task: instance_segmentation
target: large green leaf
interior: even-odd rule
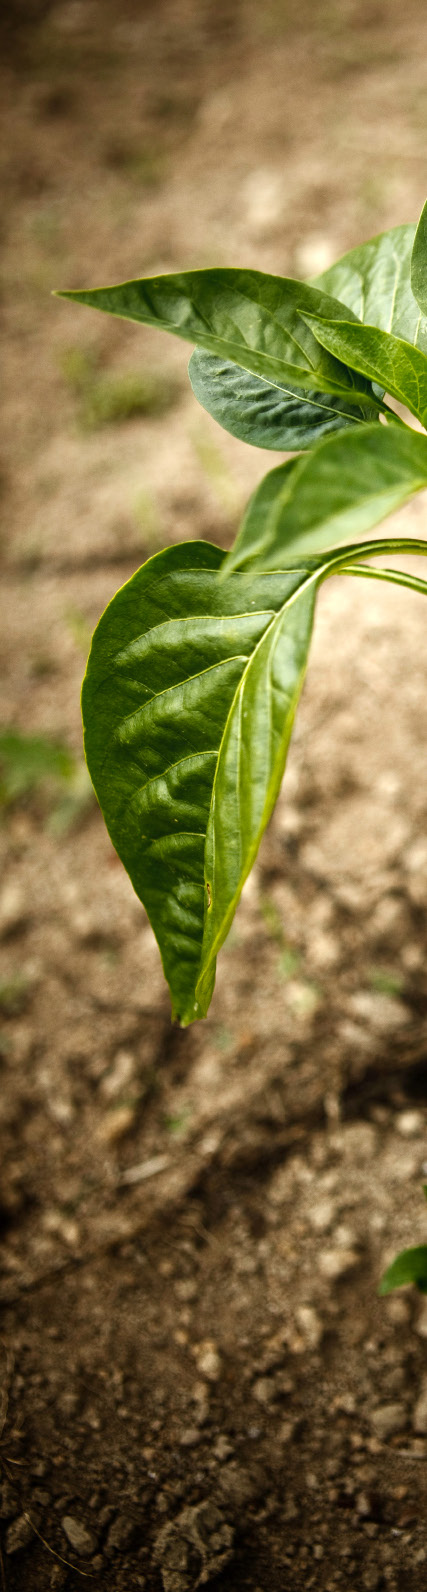
[[[323,436],[352,425],[377,418],[377,406],[368,396],[356,405],[349,399],[320,392],[309,392],[297,387],[286,391],[230,362],[197,348],[189,361],[189,376],[195,396],[202,405],[223,428],[239,439],[258,447],[280,451],[294,451],[309,448]]]
[[[427,1246],[417,1246],[401,1252],[391,1264],[383,1275],[378,1290],[381,1295],[385,1295],[402,1285],[413,1283],[423,1293],[427,1293]]]
[[[306,569],[216,578],[224,555],[205,542],[172,547],[149,560],[110,603],[95,632],[83,692],[86,755],[90,772],[111,837],[150,918],[159,944],[176,1016],[185,1024],[206,1013],[213,988],[216,955],[224,939],[280,787],[296,705],[302,687],[312,624],[317,572]]]
[[[327,350],[343,361],[347,360],[364,375],[409,408],[423,425],[427,425],[427,356],[419,349],[400,338],[376,328],[352,320],[346,323],[340,319],[322,318],[311,313],[305,317],[319,340]]]
[[[359,543],[271,572],[254,568],[218,579],[224,555],[206,542],[172,547],[148,561],[111,602],[95,632],[83,690],[86,759],[111,837],[149,914],[159,945],[176,1015],[184,1025],[207,1013],[213,987],[217,954],[224,940],[279,789],[296,707],[304,678],[318,582],[335,571],[401,582],[427,592],[427,583],[393,570],[373,570],[357,559],[402,551],[426,553],[426,543],[401,538]]]
[[[290,461],[269,472],[251,498],[235,543],[224,567],[227,571],[245,567],[256,558],[264,568],[275,568],[290,555],[311,554],[361,536],[418,490],[427,487],[427,438],[411,428],[375,424],[340,433],[320,443],[305,457]]]
[[[304,316],[311,313],[330,320],[348,319],[349,311],[336,300],[303,283],[251,270],[219,268],[140,279],[105,288],[64,292],[60,295],[117,316],[166,330],[287,390],[289,385],[347,396],[354,391],[372,395],[370,385],[363,377],[329,354],[317,339]]]
[[[427,313],[427,200],[422,211],[416,232],[413,248],[411,267],[411,281],[412,291],[424,317]]]
[[[316,279],[316,285],[341,301],[363,322],[398,337],[427,352],[427,319],[420,312],[420,308],[411,286],[411,260],[416,226],[404,223],[350,251]],[[427,275],[424,267],[424,280]]]

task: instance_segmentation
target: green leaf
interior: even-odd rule
[[[414,1283],[420,1292],[427,1293],[427,1246],[419,1246],[402,1251],[391,1264],[382,1276],[378,1291],[380,1295],[385,1295],[400,1286],[410,1283]]]
[[[427,200],[421,214],[414,240],[411,267],[411,281],[412,291],[423,315],[427,315]]]
[[[327,350],[341,360],[350,362],[353,367],[409,408],[423,425],[427,425],[427,355],[406,341],[379,329],[353,321],[346,323],[340,319],[323,319],[310,313],[304,316],[318,339]]]
[[[325,350],[304,317],[311,313],[330,320],[348,320],[349,313],[339,302],[303,283],[251,270],[221,268],[139,279],[107,288],[63,292],[59,295],[115,315],[169,331],[214,355],[228,360],[288,391],[289,386],[329,392],[346,397],[355,392],[372,395],[370,384]]]
[[[377,417],[377,406],[368,397],[357,405],[351,403],[349,398],[340,398],[320,392],[307,392],[297,386],[287,392],[230,362],[196,348],[189,362],[189,375],[194,394],[203,407],[224,429],[245,442],[263,448],[280,451],[308,449],[322,436]]]
[[[411,260],[416,226],[405,224],[394,228],[351,250],[326,271],[316,278],[316,285],[341,301],[364,323],[391,333],[427,353],[427,319],[420,313],[419,304],[411,286]]]
[[[427,486],[427,438],[409,428],[377,424],[343,432],[320,443],[305,457],[290,461],[269,472],[251,498],[235,543],[225,562],[224,571],[245,567],[256,558],[264,568],[275,568],[289,556],[311,554],[361,536],[415,492]]]
[[[82,694],[86,755],[92,780],[113,842],[148,913],[159,944],[176,1016],[184,1024],[206,1014],[214,985],[216,955],[228,931],[242,889],[279,790],[297,701],[302,687],[311,632],[317,573],[306,569],[216,578],[224,555],[208,543],[175,546],[151,558],[110,603],[95,632]]]

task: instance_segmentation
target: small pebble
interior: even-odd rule
[[[359,1260],[358,1254],[352,1249],[339,1248],[321,1251],[318,1258],[318,1267],[322,1275],[327,1279],[332,1281],[337,1280],[343,1276],[357,1265]]]
[[[233,1446],[226,1435],[220,1432],[213,1447],[213,1453],[218,1460],[222,1462],[227,1460],[233,1453]]]
[[[252,1387],[252,1396],[261,1404],[267,1406],[274,1402],[275,1394],[274,1382],[270,1378],[262,1377],[256,1380]]]
[[[422,1133],[424,1128],[424,1118],[421,1111],[413,1109],[409,1109],[399,1113],[396,1118],[396,1127],[399,1134],[405,1138],[409,1138]]]
[[[221,1362],[218,1350],[214,1342],[208,1339],[206,1342],[198,1346],[196,1353],[197,1364],[199,1372],[209,1381],[216,1381],[220,1378],[221,1372]]]
[[[20,1514],[11,1524],[6,1532],[5,1547],[7,1555],[12,1555],[26,1548],[32,1540],[34,1536],[34,1529],[29,1519],[25,1514]]]
[[[110,1526],[107,1539],[107,1548],[114,1551],[123,1552],[130,1547],[135,1535],[135,1523],[130,1517],[124,1514],[119,1514]]]
[[[184,1429],[179,1440],[180,1446],[186,1448],[191,1448],[196,1446],[202,1441],[202,1434],[198,1426],[191,1426]]]
[[[380,1441],[385,1441],[390,1437],[403,1431],[408,1425],[407,1413],[404,1405],[396,1402],[381,1406],[371,1413],[371,1424],[375,1434]]]
[[[113,1145],[130,1132],[134,1125],[136,1116],[135,1109],[131,1106],[119,1106],[107,1112],[98,1125],[97,1136],[100,1142],[106,1145]]]
[[[61,1527],[71,1547],[79,1556],[88,1557],[96,1553],[98,1545],[97,1540],[92,1531],[87,1528],[77,1517],[66,1515],[61,1518]]]
[[[323,1326],[320,1318],[314,1307],[307,1305],[301,1305],[296,1312],[298,1323],[306,1340],[308,1347],[313,1350],[317,1349],[322,1341],[323,1333]]]

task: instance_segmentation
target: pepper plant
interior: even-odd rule
[[[366,538],[381,519],[427,484],[427,204],[417,227],[403,224],[348,253],[311,284],[244,269],[211,269],[139,279],[108,288],[70,292],[63,296],[97,309],[171,332],[195,345],[188,372],[196,397],[225,429],[250,444],[297,455],[269,471],[251,498],[232,550],[227,554],[203,540],[172,546],[149,559],[111,601],[95,630],[83,688],[85,747],[89,770],[112,841],[153,924],[171,993],[173,1014],[184,1026],[208,1013],[218,956],[280,788],[297,705],[304,682],[318,588],[334,574],[391,581],[427,594],[426,579],[369,563],[376,555],[427,554],[427,542],[406,538]]]

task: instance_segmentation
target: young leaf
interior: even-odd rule
[[[105,288],[63,292],[61,296],[121,317],[166,330],[287,390],[289,385],[346,396],[356,393],[373,396],[369,382],[328,353],[308,324],[307,316],[311,314],[332,321],[349,318],[349,311],[336,300],[303,283],[251,270],[219,268],[140,279]]]
[[[413,293],[423,315],[427,315],[427,200],[422,211],[416,232],[413,248],[411,267],[411,284]]]
[[[384,1296],[396,1288],[405,1284],[414,1283],[420,1292],[427,1293],[427,1246],[419,1246],[402,1251],[386,1270],[381,1280],[378,1291],[380,1295]]]
[[[281,451],[294,451],[309,448],[323,436],[361,422],[377,419],[379,406],[367,396],[356,405],[349,399],[320,392],[309,392],[297,387],[284,390],[230,362],[196,348],[189,362],[189,375],[194,394],[203,407],[224,429],[245,442],[263,448]]]
[[[364,323],[391,333],[427,353],[427,319],[422,315],[411,287],[411,258],[415,233],[414,225],[405,224],[394,228],[351,250],[326,271],[316,278],[316,285],[341,301]]]
[[[342,361],[348,360],[352,366],[408,407],[423,425],[427,425],[427,354],[402,339],[376,328],[353,321],[346,323],[340,319],[324,319],[307,312],[305,318],[318,339],[328,351]]]
[[[418,490],[427,487],[427,438],[410,428],[376,424],[343,432],[320,443],[305,457],[290,461],[268,472],[251,498],[234,545],[225,562],[224,571],[245,567],[257,558],[265,569],[276,567],[290,556],[311,554],[361,536]]]
[[[225,937],[281,783],[296,705],[302,688],[312,624],[317,571],[298,570],[240,575],[217,581],[223,553],[204,542],[172,547],[149,560],[110,603],[95,632],[82,694],[88,766],[111,838],[147,911],[159,943],[176,1017],[184,1024],[206,1014],[213,989],[216,955]]]

